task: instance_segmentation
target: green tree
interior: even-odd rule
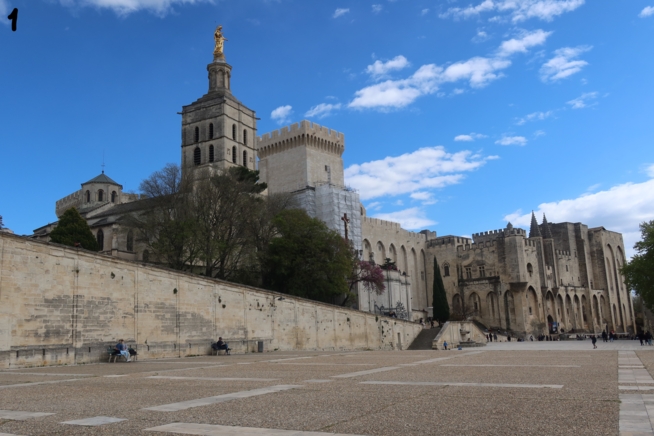
[[[57,225],[50,235],[51,242],[57,243],[70,246],[78,245],[87,250],[98,251],[98,244],[87,223],[75,208],[70,208],[62,215]]]
[[[436,257],[434,257],[434,273],[433,296],[433,319],[437,320],[440,324],[448,321],[450,317],[450,310],[439,266]]]
[[[642,240],[637,242],[634,246],[636,253],[628,263],[621,268],[621,272],[624,276],[626,280],[628,288],[635,291],[637,295],[641,296],[646,306],[650,309],[654,308],[654,221],[644,222],[640,225]]]
[[[266,259],[266,270],[264,287],[279,292],[334,304],[339,298],[349,298],[348,278],[354,267],[350,246],[338,233],[329,229],[322,221],[309,217],[305,211],[297,209],[289,209],[280,213],[274,220],[280,236],[270,242]]]

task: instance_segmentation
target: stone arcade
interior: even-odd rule
[[[369,312],[396,309],[412,320],[427,317],[432,304],[433,258],[438,259],[452,311],[462,317],[476,320],[489,327],[510,330],[519,334],[566,330],[597,332],[602,330],[633,331],[635,327],[632,303],[619,268],[626,262],[622,235],[599,227],[590,229],[582,223],[548,223],[546,219],[539,226],[534,216],[530,232],[509,225],[504,229],[474,234],[471,239],[459,236],[438,236],[432,231],[410,232],[397,223],[368,217],[357,192],[345,185],[342,155],[345,150],[345,134],[305,120],[256,137],[256,114],[232,95],[232,67],[226,63],[222,48],[223,36],[218,28],[213,62],[208,65],[209,88],[206,94],[182,110],[181,169],[196,178],[237,165],[258,169],[270,193],[292,193],[305,210],[345,236],[347,224],[348,237],[365,260],[381,263],[388,258],[395,262],[397,270],[385,271],[387,290],[381,297],[360,291],[356,308]],[[55,204],[58,218],[68,208],[76,206],[92,228],[104,253],[128,260],[150,260],[148,251],[134,242],[134,234],[120,225],[120,217],[145,207],[137,195],[122,193],[122,186],[103,173]],[[35,230],[33,237],[48,240],[54,223]]]

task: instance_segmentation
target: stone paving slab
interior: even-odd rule
[[[0,419],[15,420],[23,420],[47,416],[54,415],[54,413],[26,412],[24,411],[4,410],[0,410]]]
[[[246,391],[199,399],[176,403],[169,404],[153,407],[144,408],[143,410],[147,410],[165,412],[169,412],[183,410],[195,407],[205,406],[223,402],[255,396],[268,394],[301,387],[296,385],[280,385],[267,388],[257,389]]]
[[[101,416],[94,417],[77,420],[67,421],[61,423],[64,424],[73,425],[88,426],[97,426],[116,423],[121,422],[126,420],[124,419],[111,417]]]
[[[252,436],[272,435],[275,436],[325,436],[329,435],[334,436],[359,436],[357,435],[350,435],[339,433],[330,433],[306,431],[284,430],[259,428],[226,426],[186,423],[176,423],[147,429],[146,431],[164,432],[193,435],[216,436],[227,436],[231,435]]]
[[[429,351],[309,352],[252,354],[214,357],[166,359],[167,364],[140,362],[133,364],[105,364],[24,369],[19,372],[65,374],[90,374],[72,383],[45,384],[5,391],[0,396],[0,409],[30,411],[57,414],[20,421],[0,421],[0,432],[17,435],[58,434],[69,436],[93,434],[114,435],[153,435],[148,429],[174,424],[191,424],[243,429],[273,429],[294,432],[335,433],[354,435],[384,435],[423,436],[437,429],[439,435],[502,435],[506,434],[599,435],[617,435],[620,430],[620,395],[645,394],[650,392],[619,390],[632,383],[618,383],[618,352],[632,350],[591,350],[581,341],[572,341],[572,348],[532,350],[522,348],[522,342],[504,350],[485,347],[483,351]],[[127,419],[117,424],[92,427],[60,424],[99,416]],[[203,405],[163,413],[144,409],[186,402]],[[258,395],[240,395],[240,393],[290,384],[295,388]],[[641,397],[641,407],[650,416],[654,400]],[[528,389],[514,385],[563,385],[556,389]],[[395,369],[346,377],[339,376],[390,367]],[[2,378],[12,382],[23,376],[4,371]],[[205,402],[201,400],[221,396],[232,397],[229,401]],[[396,385],[361,383],[375,381],[404,383]],[[238,379],[276,379],[253,382]],[[646,367],[651,363],[645,359],[638,364]],[[636,380],[645,381],[642,373]],[[653,386],[645,383],[633,386]]]

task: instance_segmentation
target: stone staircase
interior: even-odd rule
[[[434,339],[440,331],[442,329],[439,327],[434,327],[436,328],[423,329],[410,345],[407,349],[410,350],[431,350]]]

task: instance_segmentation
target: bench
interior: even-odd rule
[[[118,357],[122,357],[127,361],[122,355],[119,351],[115,350],[113,347],[109,346],[107,349],[107,351],[109,355],[109,363],[111,363],[113,357],[114,362],[116,362]],[[131,355],[131,353],[130,352],[130,357],[132,361],[136,361],[137,359],[137,354]]]
[[[116,362],[119,357],[123,357],[127,362],[127,359],[125,359],[120,352],[114,349],[114,347],[109,346],[107,349],[107,351],[109,355],[109,363],[111,363],[113,357],[114,362]]]

